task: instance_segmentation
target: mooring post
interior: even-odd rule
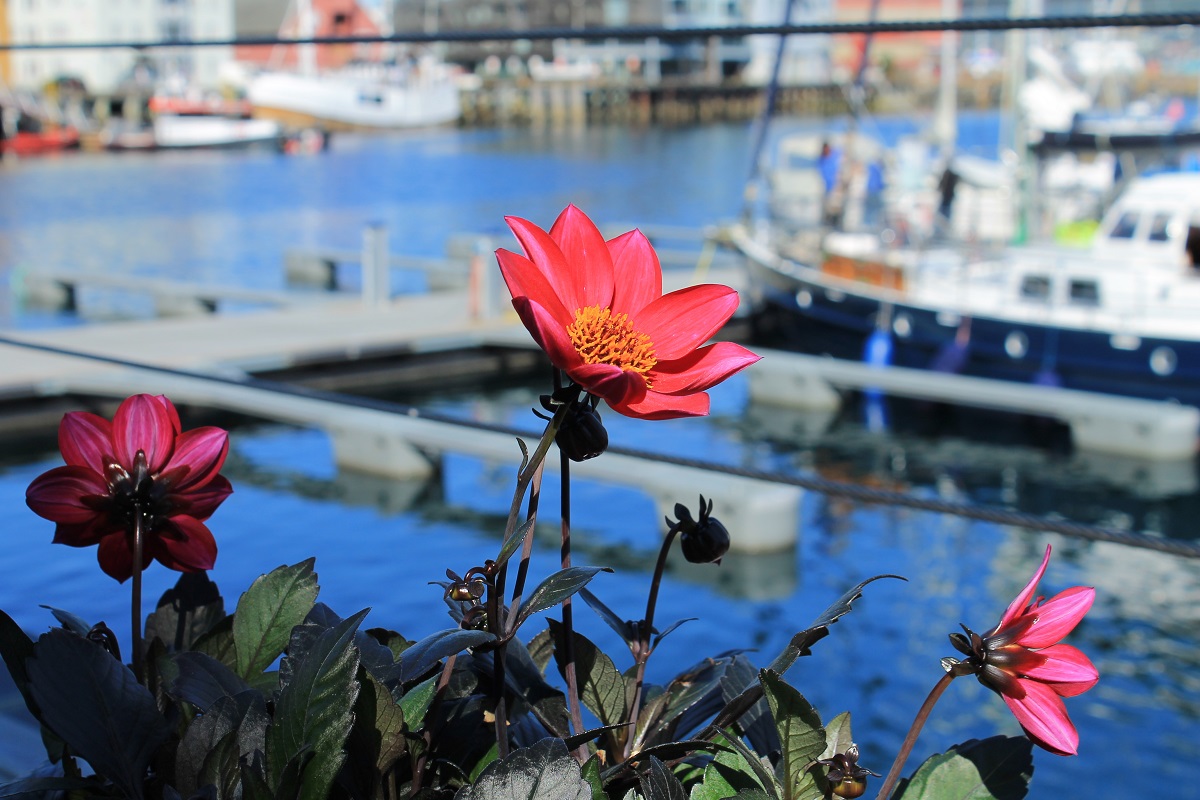
[[[368,224],[364,230],[363,239],[362,268],[362,300],[364,305],[377,307],[385,305],[390,301],[390,282],[388,248],[388,238],[386,226],[381,222],[373,222]]]

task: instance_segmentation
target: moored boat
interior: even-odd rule
[[[778,345],[853,359],[864,358],[870,340],[897,365],[1132,396],[1200,403],[1200,173],[1172,173],[1134,179],[1105,213],[1089,249],[1042,245],[1011,247],[994,252],[975,252],[960,243],[917,248],[886,244],[876,233],[815,235],[764,220],[734,229],[731,239],[747,258],[759,323]]]

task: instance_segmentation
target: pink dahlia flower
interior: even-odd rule
[[[65,415],[59,429],[59,446],[66,465],[52,469],[35,479],[26,491],[27,504],[35,513],[57,524],[54,542],[79,547],[98,545],[97,559],[104,572],[122,582],[133,575],[133,540],[135,520],[141,517],[146,563],[154,558],[168,568],[187,573],[212,568],[217,550],[213,536],[204,523],[232,491],[229,481],[219,474],[228,451],[228,432],[212,426],[182,432],[177,410],[166,397],[142,394],[129,397],[119,407],[112,422],[93,414],[75,411]]]
[[[1048,565],[1051,549],[1048,545],[1041,565],[1025,588],[1012,602],[997,625],[982,636],[967,629],[967,635],[953,634],[951,639],[956,648],[968,656],[962,665],[970,668],[982,683],[1000,695],[1032,741],[1051,752],[1062,755],[1075,755],[1078,749],[1078,734],[1068,715],[1061,698],[1080,695],[1098,682],[1098,672],[1087,656],[1075,647],[1060,642],[1083,618],[1094,602],[1094,588],[1078,586],[1070,588],[1047,600],[1040,596],[1031,600]]]
[[[502,249],[497,251],[498,262],[520,318],[552,363],[589,394],[604,399],[617,413],[636,418],[665,419],[708,414],[709,404],[707,390],[760,358],[738,344],[724,342],[702,346],[724,325],[739,305],[736,291],[723,285],[698,285],[663,295],[660,262],[648,239],[636,230],[607,241],[585,214],[573,205],[566,207],[548,233],[522,218],[505,218],[525,252],[524,256]]]

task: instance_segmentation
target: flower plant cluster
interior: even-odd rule
[[[26,492],[30,509],[57,525],[53,541],[79,547],[96,545],[100,568],[121,583],[131,578],[132,649],[126,665],[108,625],[55,609],[60,624],[34,641],[0,611],[0,653],[31,714],[40,724],[49,762],[2,790],[3,796],[266,799],[271,798],[580,798],[803,800],[862,796],[875,773],[861,764],[847,712],[826,721],[782,675],[821,640],[873,580],[850,587],[763,668],[741,654],[708,657],[659,686],[646,679],[648,658],[679,623],[656,627],[657,594],[676,537],[688,562],[719,564],[732,539],[703,496],[695,510],[680,502],[666,529],[641,616],[633,621],[607,606],[587,585],[605,568],[571,564],[569,464],[602,455],[609,444],[599,405],[630,417],[663,419],[706,414],[709,389],[759,358],[729,342],[707,343],[735,311],[737,296],[728,287],[707,285],[665,294],[653,246],[637,230],[606,242],[590,219],[572,205],[547,232],[522,218],[507,220],[524,252],[496,253],[519,317],[555,366],[553,385],[542,401],[546,430],[531,453],[524,442],[510,512],[494,556],[475,566],[451,565],[441,586],[452,625],[416,641],[391,628],[362,628],[366,609],[343,617],[320,602],[313,561],[276,568],[244,590],[231,614],[208,575],[218,549],[206,523],[233,489],[220,473],[228,448],[227,434],[215,427],[183,431],[174,406],[164,397],[136,395],[122,402],[112,421],[85,412],[65,415],[58,440],[65,464],[37,478]],[[1064,756],[1077,752],[1078,737],[1061,700],[1089,689],[1099,677],[1085,654],[1062,642],[1092,605],[1093,589],[1075,586],[1046,601],[1034,595],[1051,557],[1049,547],[1040,568],[991,630],[950,635],[962,658],[949,658],[878,792],[879,798],[1021,797],[1031,776],[1033,745]],[[1028,736],[966,741],[930,758],[905,781],[899,776],[925,719],[953,678],[971,674],[1002,697]],[[545,461],[556,448],[562,477],[562,567],[530,589],[528,574]],[[626,668],[573,628],[576,599],[601,616],[630,650]],[[141,574],[152,560],[183,574],[142,621]],[[549,611],[544,628],[529,629]]]

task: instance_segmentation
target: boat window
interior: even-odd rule
[[[1072,279],[1069,284],[1069,294],[1070,302],[1079,305],[1099,305],[1099,288],[1097,282],[1091,279]]]
[[[383,101],[381,93],[365,91],[359,94],[359,102],[365,104],[371,104],[382,105]]]
[[[1109,234],[1109,238],[1118,239],[1132,239],[1137,226],[1138,216],[1137,212],[1127,211],[1120,216]]]
[[[1153,215],[1148,238],[1150,241],[1159,242],[1168,241],[1169,225],[1172,215],[1168,212],[1159,212]]]
[[[1047,300],[1049,297],[1051,284],[1049,276],[1039,275],[1028,275],[1023,279],[1020,291],[1022,297],[1026,299],[1039,300]]]
[[[1200,269],[1200,222],[1194,221],[1189,225],[1185,248],[1186,248],[1187,262],[1193,269]]]

